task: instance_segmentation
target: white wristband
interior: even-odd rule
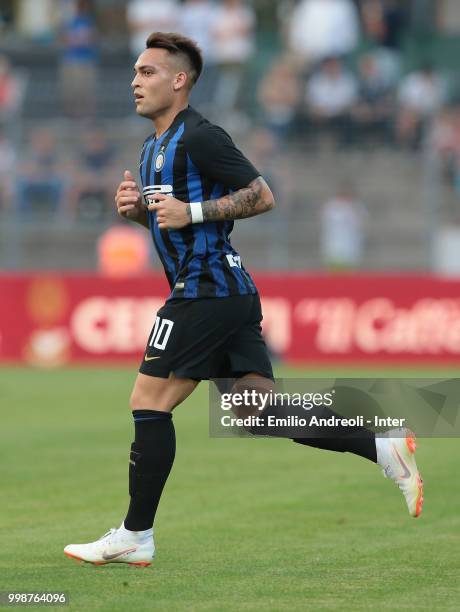
[[[190,208],[191,214],[192,224],[198,223],[202,223],[204,219],[203,216],[202,203],[200,202],[192,202],[194,203],[190,203]]]

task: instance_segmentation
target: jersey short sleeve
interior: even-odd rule
[[[235,145],[229,135],[221,128],[210,123],[204,123],[194,127],[185,133],[184,138],[186,149],[192,161],[202,175],[234,191],[247,186],[261,174]]]

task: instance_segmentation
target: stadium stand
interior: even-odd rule
[[[437,224],[458,220],[458,177],[455,120],[459,87],[454,68],[460,49],[459,35],[427,33],[427,23],[414,8],[410,25],[386,14],[399,36],[376,40],[380,31],[371,15],[362,13],[361,38],[357,48],[343,61],[357,78],[363,70],[361,58],[385,57],[384,68],[393,71],[393,84],[377,84],[385,98],[384,129],[360,126],[353,108],[347,151],[341,151],[327,133],[313,138],[314,125],[301,101],[313,68],[292,74],[292,58],[286,54],[286,41],[282,34],[287,17],[253,3],[258,21],[255,52],[245,68],[236,118],[225,126],[250,155],[258,132],[270,129],[275,139],[260,159],[260,168],[272,181],[279,205],[271,215],[237,225],[233,241],[245,253],[247,265],[253,268],[316,268],[321,266],[319,246],[319,210],[341,181],[352,178],[369,213],[363,259],[367,268],[423,269],[430,266],[430,241]],[[134,162],[149,126],[134,116],[130,87],[132,64],[128,29],[119,22],[126,18],[123,3],[115,3],[111,10],[115,29],[110,33],[97,10],[95,17],[99,33],[95,116],[72,121],[65,117],[58,80],[61,53],[58,34],[47,43],[25,36],[8,36],[8,28],[15,29],[14,21],[5,9],[6,36],[2,37],[0,53],[7,58],[21,87],[21,98],[12,132],[0,131],[0,174],[3,178],[0,193],[0,255],[5,269],[33,268],[39,252],[42,268],[97,268],[96,242],[113,221],[113,213],[91,215],[92,199],[83,214],[75,215],[75,205],[64,195],[61,204],[42,218],[24,220],[17,212],[27,210],[14,187],[18,182],[8,169],[12,159],[26,159],[33,133],[39,127],[53,135],[66,179],[71,182],[85,171],[78,151],[81,133],[93,130],[101,133],[119,153],[108,162],[111,176],[118,177],[126,167],[135,170]],[[445,105],[422,135],[418,152],[406,151],[395,143],[396,91],[401,79],[429,61],[449,84],[447,103],[454,109],[442,125],[447,111]],[[287,73],[294,94],[281,101],[266,87],[271,104],[269,120],[264,112],[264,78],[279,67]],[[279,104],[288,105],[289,117],[280,131],[276,123]],[[110,206],[110,181],[104,183],[105,205],[96,197],[98,207]],[[388,48],[397,64],[388,62]],[[367,83],[367,104],[373,95]],[[452,135],[446,144],[446,124]],[[368,2],[356,2],[361,10]],[[218,107],[212,115],[218,123]]]

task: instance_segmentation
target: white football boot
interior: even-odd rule
[[[124,563],[137,566],[149,566],[153,559],[155,551],[152,529],[144,531],[137,532],[126,530],[123,523],[119,529],[111,529],[97,541],[85,544],[71,544],[66,546],[63,553],[70,558],[91,563],[97,565],[104,565],[110,563]]]
[[[383,469],[384,476],[393,480],[398,486],[404,495],[410,515],[417,518],[422,512],[423,498],[423,482],[417,467],[415,459],[416,443],[415,434],[406,428],[392,429],[381,436],[376,435],[377,462]]]

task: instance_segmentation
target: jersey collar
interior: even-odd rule
[[[184,109],[182,110],[176,115],[171,124],[163,134],[157,139],[157,137],[155,133],[153,135],[153,142],[155,143],[160,142],[165,138],[172,128],[178,125],[178,124],[182,119],[185,114],[191,110],[191,106],[189,105]]]

